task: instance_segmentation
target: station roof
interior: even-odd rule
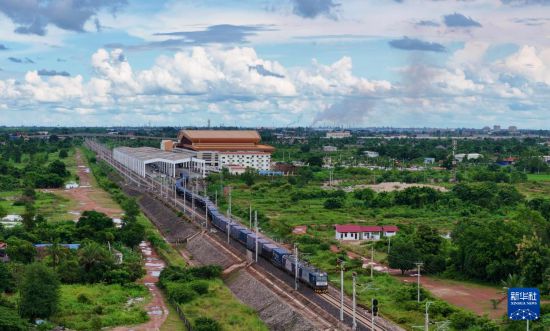
[[[114,149],[114,150],[146,163],[159,161],[163,162],[172,163],[186,162],[192,159],[197,162],[201,162],[202,160],[197,159],[185,153],[173,152],[169,152],[161,150],[156,148],[150,147],[139,147],[135,148],[129,147],[118,147]]]
[[[261,138],[258,132],[254,130],[181,130],[178,135],[178,146],[197,151],[246,151],[271,152],[275,149],[271,146],[259,144]]]

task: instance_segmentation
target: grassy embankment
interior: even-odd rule
[[[214,319],[219,322],[223,330],[267,330],[264,324],[253,309],[248,307],[235,298],[228,288],[218,279],[208,281],[209,288],[209,292],[190,301],[179,305],[186,316],[193,324],[198,317],[208,317]],[[157,252],[169,265],[180,266],[185,266],[185,262],[180,254],[169,244],[164,239],[154,225],[141,213],[138,219],[146,227],[146,237],[152,244]],[[115,200],[127,199],[120,189],[108,178],[108,174],[114,174],[114,171],[104,163],[90,163],[90,167],[99,185],[111,194]],[[180,325],[174,318],[176,313],[173,307],[171,307],[171,315],[166,324],[169,325]],[[88,150],[83,150],[89,160],[93,157],[93,153]],[[175,330],[164,325],[162,329],[171,330]]]

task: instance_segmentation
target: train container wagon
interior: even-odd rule
[[[273,250],[277,248],[278,248],[278,246],[274,244],[268,243],[261,245],[260,255],[267,259],[271,260],[271,259],[273,255]]]
[[[245,228],[241,230],[240,230],[238,238],[238,240],[246,246],[248,234],[249,235],[254,233],[252,232],[246,228]]]
[[[283,266],[283,257],[291,254],[289,251],[283,248],[277,247],[272,250],[272,255],[271,260],[274,265],[280,268],[284,267]]]
[[[247,229],[246,228],[240,225],[236,224],[231,224],[230,227],[230,235],[232,239],[238,240],[240,232],[243,230]]]

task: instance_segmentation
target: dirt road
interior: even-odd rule
[[[158,331],[166,319],[169,313],[162,294],[156,283],[157,283],[160,272],[164,269],[165,265],[164,261],[160,258],[151,246],[149,242],[142,242],[139,246],[145,261],[146,276],[139,281],[148,288],[152,298],[150,302],[144,306],[150,319],[149,321],[143,324],[135,326],[125,326],[112,329],[114,331]]]
[[[81,152],[77,148],[75,156],[78,170],[77,174],[80,180],[80,187],[69,189],[53,189],[47,191],[60,195],[77,202],[77,206],[68,212],[73,215],[77,220],[82,212],[88,210],[93,210],[104,213],[110,217],[115,218],[122,218],[122,211],[117,205],[113,203],[107,192],[104,191],[96,185],[95,181],[93,178]]]

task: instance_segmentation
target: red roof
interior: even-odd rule
[[[386,232],[398,232],[398,227],[396,226],[383,226],[383,231]]]
[[[364,226],[357,225],[353,225],[349,224],[351,225],[336,225],[335,227],[337,232],[343,233],[348,232],[363,232],[361,231],[363,227]]]
[[[335,225],[336,231],[340,233],[355,232],[396,232],[398,231],[398,227],[393,225],[389,226],[366,226],[360,225],[349,224],[345,225]]]

